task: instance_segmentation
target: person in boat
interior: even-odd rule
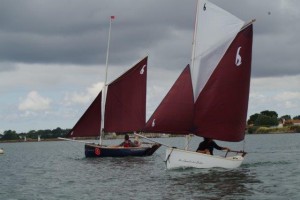
[[[196,151],[200,153],[208,154],[209,155],[213,155],[213,150],[214,148],[218,150],[225,150],[229,151],[231,150],[227,147],[222,147],[216,144],[217,143],[210,138],[204,138],[204,139],[199,145]]]
[[[137,145],[132,142],[129,138],[129,136],[127,133],[124,138],[124,142],[123,142],[118,146],[129,147],[136,147]]]

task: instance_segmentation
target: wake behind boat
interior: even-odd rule
[[[250,81],[251,69],[252,47],[253,28],[252,21],[246,24],[243,21],[206,0],[199,0],[197,4],[197,10],[193,43],[191,69],[187,66],[176,81],[148,121],[146,125],[146,132],[154,132],[178,134],[182,134],[186,135],[191,134],[207,138],[231,142],[238,142],[244,140],[248,105]],[[232,168],[239,167],[242,163],[246,154],[244,151],[234,151],[237,155],[221,157],[171,147],[166,150],[166,163],[167,169],[192,167],[199,168],[209,168],[213,167]]]

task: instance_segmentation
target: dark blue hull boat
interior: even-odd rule
[[[150,156],[162,145],[154,143],[156,144],[152,144],[148,147],[114,147],[101,145],[95,144],[85,144],[85,156],[88,157],[123,157],[132,156],[141,157],[146,156]]]

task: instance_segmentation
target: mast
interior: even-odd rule
[[[111,32],[111,28],[112,22],[115,18],[115,16],[111,16],[110,19],[109,29],[108,40],[107,47],[106,62],[105,79],[104,85],[102,91],[103,89],[103,96],[101,104],[102,109],[101,110],[101,120],[100,127],[99,145],[103,144],[102,143],[102,137],[104,133],[104,124],[105,108],[107,84],[108,65],[109,53],[110,44]]]
[[[198,22],[198,18],[197,15],[198,17],[199,8],[198,3],[199,5],[199,0],[197,0],[196,9],[195,21],[194,30],[192,45],[192,49],[191,64],[191,73],[193,72],[194,68],[194,67],[195,51],[197,35]]]

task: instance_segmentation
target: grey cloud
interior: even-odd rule
[[[147,54],[154,67],[173,69],[182,69],[190,60],[191,48],[196,1],[167,0],[163,1],[133,0],[120,1],[116,0],[92,0],[88,1],[74,0],[72,2],[65,0],[54,1],[50,0],[41,1],[37,0],[20,1],[12,0],[3,0],[0,7],[0,62],[11,62],[59,64],[98,65],[105,63],[109,20],[109,15],[115,15],[117,19],[113,22],[110,58],[110,64],[115,65],[127,65],[139,59]],[[298,53],[300,51],[298,35],[300,28],[298,21],[300,13],[296,8],[300,7],[300,1],[267,0],[263,1],[253,0],[231,0],[227,1],[213,0],[214,3],[238,16],[245,21],[256,18],[254,27],[253,62],[253,76],[275,76],[296,74],[300,73]],[[4,65],[0,65],[0,70],[4,70]]]

